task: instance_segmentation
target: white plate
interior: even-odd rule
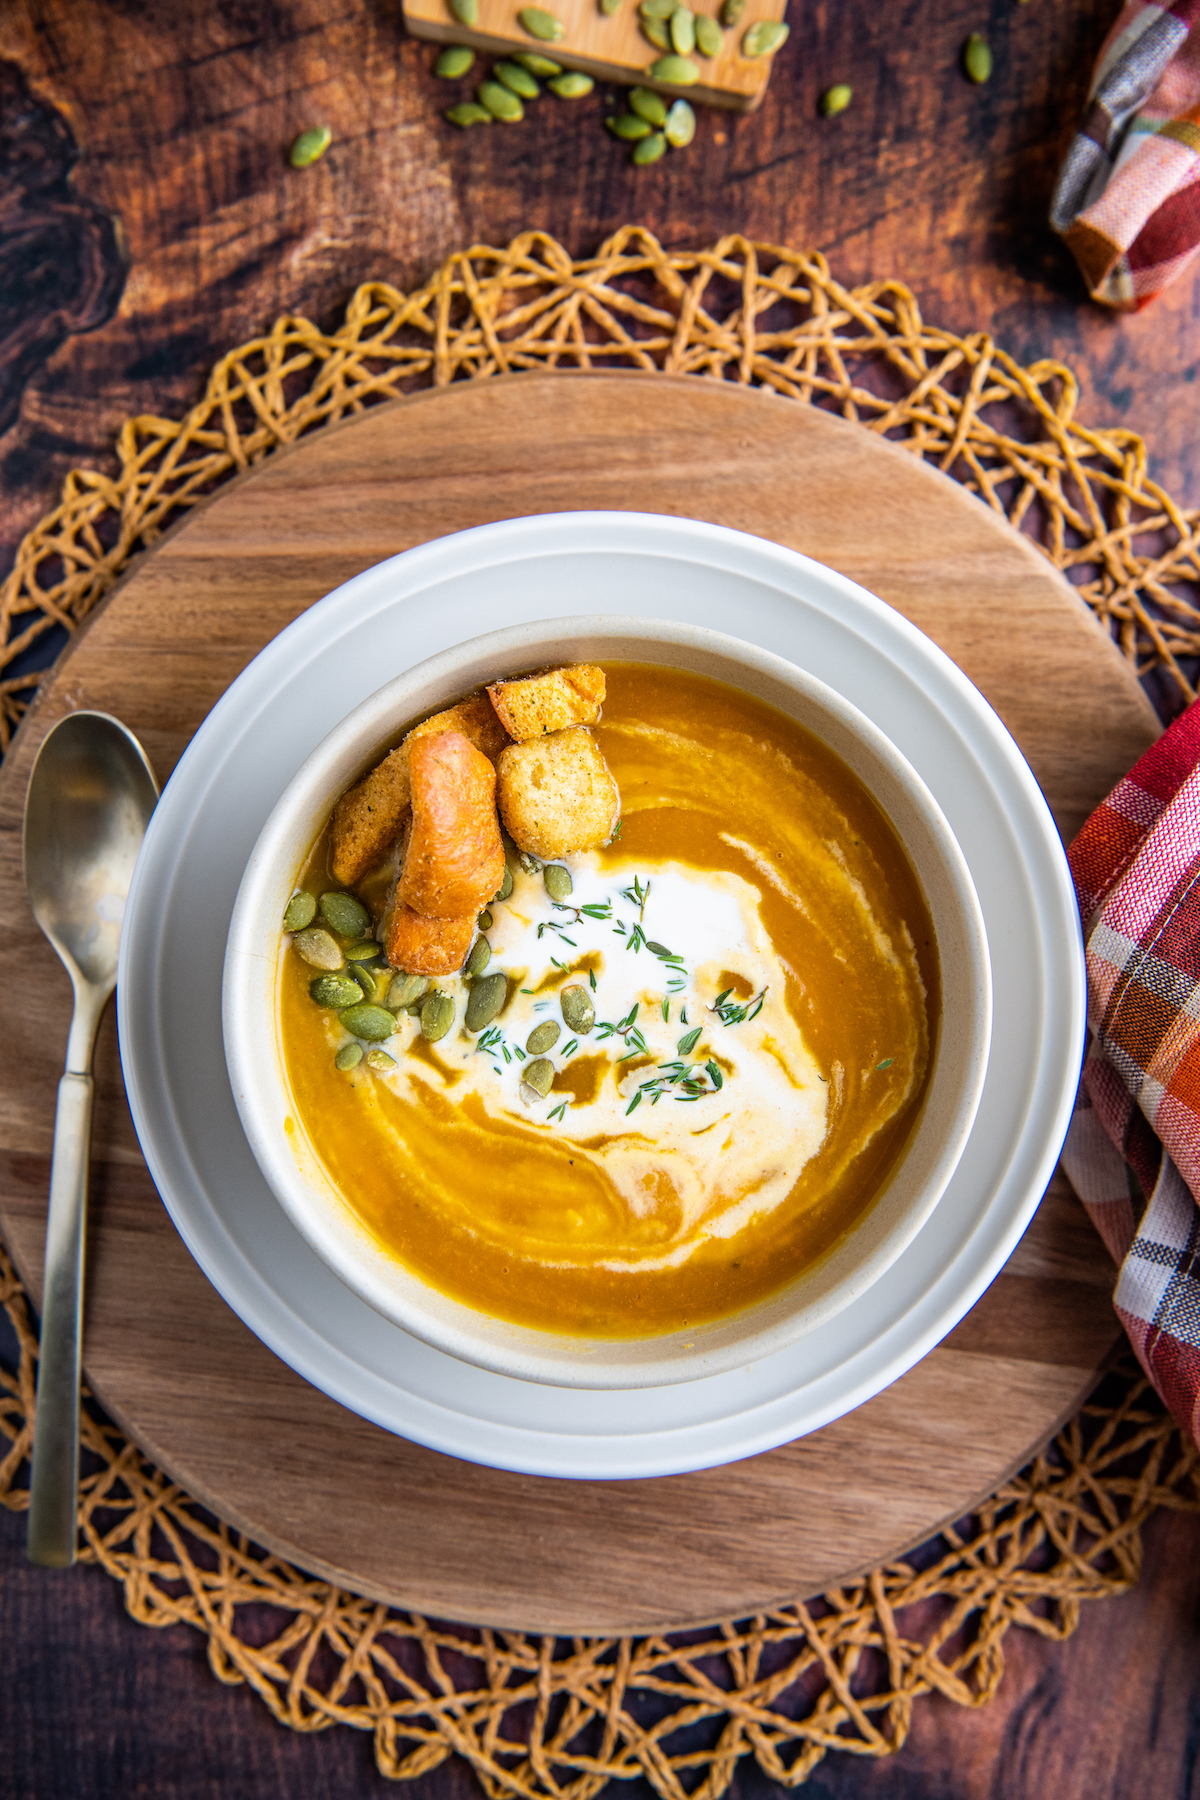
[[[502,522],[436,541],[366,571],[309,609],[254,660],[214,708],[178,765],[151,821],[123,925],[118,1009],[125,1078],[136,1128],[153,1178],[188,1248],[232,1308],[287,1363],[331,1396],[386,1429],[463,1459],[537,1474],[576,1478],[658,1476],[726,1463],[790,1441],[861,1404],[923,1357],[973,1304],[1013,1250],[1051,1175],[1072,1105],[1084,1035],[1084,980],[1079,920],[1063,852],[1048,809],[1022,756],[991,708],[943,653],[892,609],[837,573],[766,541],[696,521],[623,513],[578,513]],[[948,1190],[914,1243],[869,1291],[813,1337],[736,1372],[638,1392],[587,1392],[529,1384],[468,1366],[409,1337],[349,1292],[305,1243],[272,1196],[244,1140],[226,1074],[221,1031],[221,975],[228,922],[246,860],[284,786],[321,738],[383,680],[449,646],[500,625],[583,614],[654,614],[732,632],[813,672],[870,716],[929,783],[967,858],[985,913],[995,995],[991,1059],[976,1123]]]

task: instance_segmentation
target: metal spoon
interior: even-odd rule
[[[99,712],[78,712],[59,721],[43,740],[30,775],[24,814],[24,878],[34,916],[70,974],[75,998],[64,1074],[59,1082],[51,1172],[27,1546],[31,1563],[61,1568],[75,1561],[79,1439],[79,1393],[85,1222],[93,1084],[90,1071],[95,1037],[102,1012],[115,987],[120,927],[134,866],[158,792],[154,775],[137,739],[116,720]]]

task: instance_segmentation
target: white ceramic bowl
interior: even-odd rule
[[[982,914],[965,860],[933,796],[909,763],[867,718],[828,686],[775,655],[709,630],[654,619],[582,617],[522,625],[480,637],[428,659],[370,696],[324,739],[293,778],[265,825],[243,876],[227,940],[223,998],[224,1043],[234,1097],[252,1152],[279,1202],[310,1245],[350,1288],[383,1315],[419,1338],[465,1361],[509,1376],[562,1386],[606,1388],[657,1386],[746,1365],[813,1331],[864,1292],[903,1251],[933,1209],[957,1164],[975,1116],[987,1063],[991,1018],[990,966]],[[506,671],[580,660],[657,662],[716,678],[766,701],[814,732],[857,773],[891,820],[920,879],[936,930],[943,997],[932,1076],[917,1124],[892,1178],[866,1215],[824,1259],[771,1298],[712,1325],[646,1339],[599,1341],[517,1327],[442,1295],[382,1250],[329,1179],[301,1133],[284,1127],[295,1112],[284,1070],[276,1012],[279,923],[299,870],[337,799],[408,723]]]

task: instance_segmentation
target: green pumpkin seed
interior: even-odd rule
[[[364,998],[374,1003],[376,991],[374,975],[370,971],[358,964],[349,964],[348,973],[354,980]]]
[[[562,65],[537,52],[520,52],[514,54],[511,59],[539,79],[547,80],[563,73]]]
[[[511,91],[523,99],[536,99],[540,96],[541,90],[537,82],[530,73],[521,66],[511,61],[499,61],[494,65],[493,74]]]
[[[530,1088],[539,1100],[547,1096],[551,1088],[555,1072],[552,1064],[546,1058],[540,1058],[526,1065],[522,1072],[522,1098],[525,1088]],[[525,1104],[533,1104],[528,1099]]]
[[[655,132],[634,145],[631,161],[639,167],[655,162],[661,158],[667,148],[667,141],[663,132]]]
[[[504,1005],[507,997],[507,980],[504,974],[498,972],[475,981],[467,1001],[465,1020],[467,1030],[474,1033],[481,1032],[497,1015]]]
[[[649,73],[652,79],[674,86],[684,86],[693,85],[699,78],[700,72],[695,62],[686,57],[678,55],[669,55],[661,58],[651,66]]]
[[[290,900],[283,916],[283,930],[297,932],[310,925],[316,913],[316,899],[311,893],[302,891],[295,894]]]
[[[486,909],[478,915],[477,923],[479,931],[486,931],[492,928],[494,921],[493,914]]]
[[[756,58],[772,54],[782,46],[790,34],[790,29],[783,21],[761,20],[751,25],[743,35],[741,48],[744,55],[750,58]]]
[[[335,1068],[342,1072],[347,1072],[357,1066],[363,1059],[363,1051],[361,1045],[356,1042],[352,1041],[342,1045],[334,1058]]]
[[[708,15],[698,15],[695,19],[695,44],[700,53],[707,58],[714,58],[719,55],[723,46],[722,33],[716,21]]]
[[[457,80],[469,72],[475,61],[475,52],[466,45],[451,45],[442,50],[434,65],[434,75],[442,79]]]
[[[645,19],[654,18],[666,22],[674,11],[680,0],[641,0],[638,10],[640,18]]]
[[[522,850],[517,853],[518,864],[526,874],[533,875],[540,873],[543,864],[540,859],[528,852]]]
[[[465,970],[467,975],[473,977],[481,975],[488,965],[491,959],[491,947],[486,937],[480,936],[475,942],[467,959]]]
[[[294,939],[294,947],[302,959],[315,968],[330,971],[340,969],[343,964],[342,952],[329,932],[319,927],[310,927],[298,933]]]
[[[344,954],[347,961],[362,964],[373,964],[382,960],[383,953],[382,946],[373,940],[366,939],[347,946]]]
[[[389,1010],[374,1004],[364,1003],[345,1007],[338,1015],[345,1029],[355,1037],[371,1041],[383,1040],[391,1036],[396,1028],[396,1020]]]
[[[420,1012],[420,1034],[430,1042],[438,1041],[448,1033],[454,1021],[455,1011],[454,1002],[449,996],[435,990],[426,997],[422,1004]]]
[[[365,907],[350,894],[335,891],[322,894],[319,899],[318,908],[326,924],[340,935],[355,939],[362,938],[370,928],[370,916]]]
[[[695,48],[695,17],[690,8],[678,5],[669,20],[669,29],[673,48],[679,56],[689,57]]]
[[[557,1021],[546,1020],[531,1031],[526,1041],[525,1048],[530,1055],[542,1056],[553,1047],[561,1034],[561,1028]]]
[[[551,90],[557,97],[568,100],[583,97],[592,92],[594,85],[593,78],[581,72],[571,71],[547,83]]]
[[[665,124],[667,113],[666,103],[660,95],[652,90],[640,87],[635,87],[629,91],[628,99],[631,110],[651,126],[660,128]]]
[[[513,878],[512,871],[506,866],[501,884],[495,897],[498,902],[509,898],[513,889]]]
[[[448,121],[462,129],[466,129],[474,125],[493,123],[492,115],[487,109],[475,102],[460,102],[446,110],[445,116]]]
[[[364,1060],[369,1067],[376,1071],[383,1072],[396,1067],[396,1061],[390,1054],[380,1048],[374,1048],[366,1052]]]
[[[479,12],[478,0],[448,0],[449,9],[453,16],[461,23],[469,27],[477,24]]]
[[[832,117],[846,110],[851,102],[853,89],[847,84],[836,84],[824,91],[819,100],[819,109],[823,117]]]
[[[306,130],[298,135],[291,146],[289,161],[294,168],[302,168],[310,166],[322,157],[328,149],[332,141],[332,133],[327,124]]]
[[[309,985],[310,996],[317,1005],[328,1008],[337,1009],[357,1004],[362,997],[359,983],[347,974],[325,974],[315,978]]]
[[[973,32],[968,37],[963,48],[963,63],[966,74],[976,84],[984,84],[989,80],[993,69],[993,60],[991,48],[987,40],[981,33]]]
[[[547,864],[543,870],[543,881],[547,893],[552,900],[558,902],[565,902],[573,891],[572,878],[567,868],[560,864]]]
[[[643,34],[654,47],[665,52],[671,48],[669,31],[666,22],[655,18],[649,18],[641,20],[640,27]]]
[[[524,117],[524,110],[520,100],[510,89],[495,81],[484,81],[478,91],[478,99],[496,119],[511,123],[520,122]]]
[[[627,141],[635,141],[647,137],[653,128],[645,118],[629,113],[605,120],[607,127],[617,138]]]
[[[577,984],[563,988],[560,998],[560,1005],[565,1023],[571,1031],[580,1035],[589,1035],[595,1023],[595,1009],[587,989]]]
[[[727,28],[733,28],[739,23],[744,13],[746,0],[723,0],[720,15],[720,23]]]
[[[391,1011],[396,1012],[406,1009],[422,999],[429,989],[430,983],[426,977],[401,973],[394,978],[388,991],[385,1004]]]
[[[600,9],[603,15],[607,17],[612,17],[619,11],[622,0],[599,0]]]
[[[696,116],[691,106],[685,101],[681,99],[674,102],[667,116],[664,131],[668,144],[673,148],[684,148],[693,141],[696,128]]]
[[[558,42],[564,34],[565,26],[560,19],[546,10],[535,7],[525,7],[518,12],[518,19],[524,30],[534,37],[547,42]]]

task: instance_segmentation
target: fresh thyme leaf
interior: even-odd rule
[[[568,1101],[563,1101],[560,1105],[553,1110],[548,1116],[550,1121],[561,1120],[564,1116],[567,1109]]]
[[[503,1053],[506,1064],[511,1064],[512,1058],[507,1046],[502,1046]]]
[[[588,974],[590,986],[593,992],[598,987],[594,970],[589,969]]]
[[[669,1022],[669,1002],[665,997],[661,1004],[662,1017],[664,1022]]]
[[[643,1053],[647,1053],[647,1048],[645,1040],[640,1031],[635,1028],[629,1031],[627,1035],[627,1042],[631,1042],[635,1047]]]
[[[585,915],[596,920],[602,920],[611,918],[611,901],[606,901],[602,903],[589,903],[578,909]]]
[[[569,945],[572,947],[578,947],[576,941],[566,936],[565,932],[560,932],[561,942]]]
[[[702,1033],[703,1027],[701,1026],[690,1031],[678,1041],[676,1048],[683,1055],[689,1055],[694,1048]]]
[[[732,988],[728,988],[716,997],[711,1010],[717,1011],[728,998],[729,994],[733,992]]]
[[[561,1053],[563,1057],[568,1057],[578,1049],[578,1039],[571,1039],[563,1049]]]
[[[620,818],[617,823],[611,835],[610,841],[614,841],[620,836],[623,824],[623,818]]]
[[[549,959],[553,966],[563,972],[569,972],[568,966],[554,958]]]
[[[720,1090],[723,1085],[723,1075],[718,1065],[711,1058],[706,1064],[706,1068],[712,1082],[714,1090]]]
[[[640,1003],[635,1002],[629,1013],[618,1024],[615,1029],[619,1032],[623,1032],[629,1029],[635,1022],[638,1015]]]
[[[519,991],[523,994],[530,995],[534,994],[536,990],[527,989],[523,989]]]
[[[890,1057],[876,1065],[876,1070],[882,1070],[891,1066],[894,1061],[894,1058]]]
[[[635,923],[633,927],[626,945],[627,950],[639,951],[642,944],[646,942],[645,937],[640,925]]]
[[[642,1099],[642,1090],[639,1088],[626,1110],[626,1116],[630,1115],[640,1103]]]
[[[686,1007],[685,1005],[681,1010],[680,1023],[686,1025],[688,1022]]]
[[[616,1060],[618,1064],[630,1059],[642,1053],[635,1047]]]
[[[514,1046],[514,1053],[518,1060],[523,1062],[526,1058],[525,1053],[519,1046]]]

